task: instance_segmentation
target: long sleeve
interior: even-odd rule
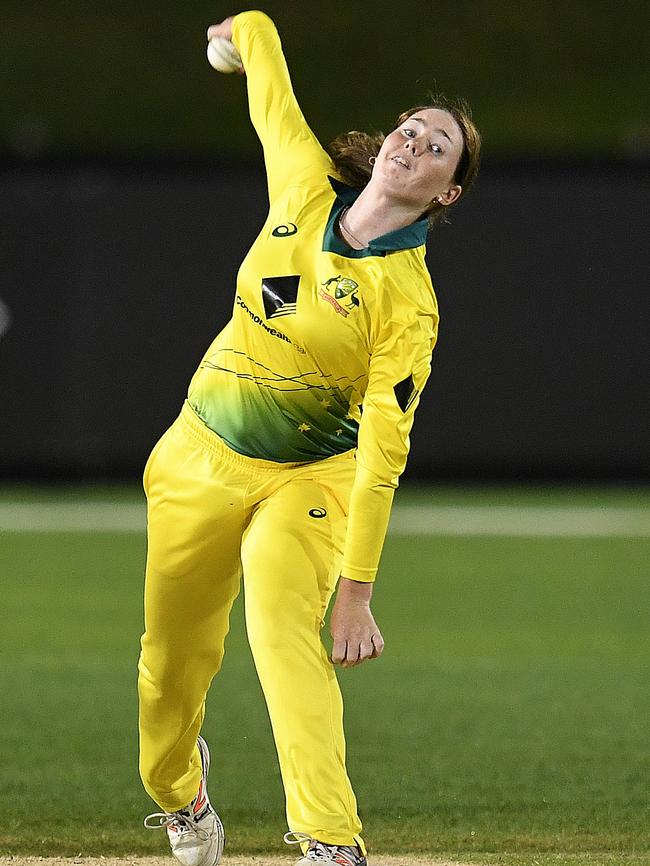
[[[437,336],[437,315],[433,313],[424,314],[411,306],[407,316],[384,320],[380,327],[378,338],[371,355],[368,386],[364,400],[358,440],[356,477],[351,496],[342,574],[349,579],[366,582],[374,581],[388,524],[394,491],[406,463],[409,447],[409,436],[420,395],[429,375],[432,350]]]
[[[264,12],[250,11],[234,16],[232,41],[240,53],[247,77],[249,109],[252,122],[263,146],[270,202],[272,202],[289,187],[302,185],[312,177],[322,178],[332,167],[331,161],[307,124],[294,94],[279,36],[273,22]]]

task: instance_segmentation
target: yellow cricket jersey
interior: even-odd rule
[[[270,203],[267,221],[239,269],[232,319],[210,346],[190,384],[188,399],[196,414],[234,450],[247,456],[285,463],[317,461],[356,447],[356,476],[352,492],[342,574],[353,580],[372,581],[376,574],[395,488],[406,461],[413,415],[430,370],[431,353],[437,336],[437,304],[425,262],[426,219],[373,240],[367,249],[356,251],[341,240],[335,230],[341,211],[360,194],[337,179],[333,163],[310,130],[295,99],[277,31],[266,14],[254,10],[234,17],[232,41],[240,52],[247,77],[251,119],[263,145]]]

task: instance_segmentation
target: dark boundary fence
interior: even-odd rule
[[[0,162],[2,241],[0,248],[0,476],[6,478],[87,478],[136,476],[156,438],[177,414],[191,375],[209,341],[229,318],[237,267],[265,217],[266,200],[262,170],[247,165],[146,163],[53,159],[47,162]],[[650,471],[648,327],[650,320],[647,266],[648,173],[644,165],[516,162],[485,164],[476,189],[451,215],[452,225],[438,228],[430,238],[428,260],[440,303],[442,322],[432,375],[417,414],[407,478],[647,480]]]

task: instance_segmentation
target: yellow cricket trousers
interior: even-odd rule
[[[352,452],[308,464],[282,464],[240,456],[207,428],[186,403],[179,417],[158,442],[145,467],[144,484],[148,502],[148,548],[145,590],[145,625],[139,667],[140,729],[140,771],[146,791],[166,811],[176,811],[191,802],[199,787],[201,769],[196,740],[202,724],[207,690],[221,665],[231,609],[244,577],[247,634],[270,715],[283,780],[289,828],[331,844],[363,844],[355,797],[346,773],[342,700],[335,673],[319,637],[324,615],[338,578],[345,534],[348,499],[356,468]]]

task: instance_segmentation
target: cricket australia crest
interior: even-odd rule
[[[346,317],[360,304],[359,300],[357,296],[359,286],[354,280],[338,275],[322,283],[319,289],[319,296],[330,304],[336,312]]]

